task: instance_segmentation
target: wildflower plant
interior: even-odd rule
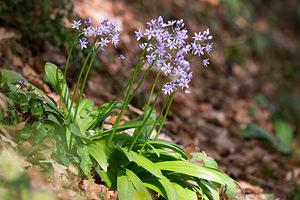
[[[95,108],[91,100],[81,98],[87,78],[97,53],[103,54],[110,43],[116,48],[119,41],[120,30],[116,21],[110,22],[108,18],[103,19],[98,25],[92,24],[91,18],[84,21],[78,20],[73,22],[72,27],[77,30],[78,34],[70,51],[63,74],[55,64],[46,63],[45,72],[50,84],[60,96],[58,108],[47,96],[43,103],[49,105],[47,111],[51,110],[51,125],[56,128],[53,136],[57,142],[53,156],[66,166],[71,163],[76,167],[92,182],[91,171],[91,165],[111,190],[117,190],[119,200],[136,199],[153,199],[154,192],[159,194],[166,199],[198,199],[197,194],[204,199],[220,199],[218,189],[227,188],[234,192],[237,183],[225,174],[214,167],[198,166],[188,161],[189,157],[178,145],[158,138],[165,121],[173,99],[178,89],[190,94],[189,86],[193,75],[190,68],[190,62],[194,56],[202,57],[210,53],[212,49],[211,36],[208,29],[203,32],[196,33],[190,40],[182,19],[164,22],[162,16],[148,22],[146,31],[139,29],[134,33],[141,49],[141,53],[137,61],[131,78],[124,88],[112,101]],[[129,104],[152,68],[157,68],[158,72],[153,84],[144,112],[137,120],[133,120],[120,125],[121,119]],[[72,50],[75,45],[80,45],[81,49],[90,49],[79,74],[72,99],[65,80]],[[121,109],[111,129],[104,130],[105,119],[116,112],[113,111],[117,108]],[[166,98],[160,113],[156,114],[155,108],[158,98]],[[154,90],[160,76],[164,77],[163,82],[157,91]],[[129,135],[123,131],[135,128],[134,135]],[[86,73],[79,93],[79,84],[86,69]],[[137,76],[142,77],[134,89],[134,83]],[[203,61],[203,66],[207,66],[210,62],[206,57]],[[154,129],[158,126],[156,137],[151,137]],[[77,90],[79,94],[78,103],[74,103]],[[122,102],[118,100],[122,95],[126,96]],[[142,68],[146,68],[145,73],[141,74]],[[120,55],[120,59],[125,60],[124,55]],[[150,102],[153,95],[155,95],[154,101]],[[31,86],[26,81],[24,85]]]

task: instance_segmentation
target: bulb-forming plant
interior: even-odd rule
[[[111,101],[96,108],[91,100],[82,97],[85,85],[94,60],[98,54],[104,54],[106,46],[112,43],[116,48],[119,42],[120,29],[116,21],[110,22],[108,18],[103,19],[98,25],[92,25],[92,19],[74,21],[71,27],[79,31],[72,46],[63,72],[55,65],[51,63],[45,63],[45,74],[50,84],[60,97],[58,105],[30,83],[19,81],[19,85],[28,87],[29,91],[19,90],[14,83],[19,80],[6,79],[7,87],[14,91],[14,96],[21,95],[25,96],[35,91],[40,94],[33,97],[41,109],[39,115],[44,116],[39,121],[45,129],[40,129],[56,139],[53,156],[66,166],[71,163],[81,171],[83,176],[88,178],[92,184],[92,172],[98,173],[102,181],[113,190],[117,190],[119,200],[138,199],[153,199],[156,193],[169,200],[190,199],[220,199],[219,191],[226,189],[235,192],[237,183],[223,172],[212,166],[199,166],[189,161],[189,157],[182,148],[171,142],[159,139],[162,128],[166,121],[167,115],[177,90],[181,89],[187,96],[190,92],[189,87],[193,75],[190,68],[190,63],[195,56],[201,57],[209,54],[212,49],[212,37],[208,29],[203,32],[195,33],[190,40],[182,19],[165,22],[162,17],[148,21],[146,30],[139,29],[135,33],[136,39],[139,43],[141,53],[134,68],[131,78],[120,93]],[[147,77],[152,68],[157,68],[157,74],[142,114],[138,119],[120,123],[123,115],[132,99]],[[73,47],[79,44],[81,49],[90,49],[84,62],[77,80],[73,96],[71,97],[66,81],[67,72]],[[111,129],[103,129],[107,118],[114,114],[118,115]],[[165,98],[164,103],[159,113],[154,110],[159,98]],[[32,119],[26,125],[29,131],[33,131],[29,128],[37,125]],[[206,68],[209,63],[209,58],[203,58],[202,63]],[[136,129],[132,135],[126,133],[126,129]],[[158,79],[163,76],[163,83],[157,87]],[[79,95],[77,103],[74,102],[78,91]],[[156,136],[152,135],[156,127],[157,129]],[[120,59],[124,60],[126,56],[120,55]],[[139,81],[134,88],[137,77]],[[29,112],[27,108],[21,113]],[[81,89],[78,88],[82,80]],[[118,100],[123,96],[124,100]],[[116,109],[120,109],[117,114]]]

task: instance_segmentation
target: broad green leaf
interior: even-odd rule
[[[192,200],[198,200],[197,194],[195,193],[196,192],[187,188],[185,188],[178,184],[179,183],[172,182],[172,183],[174,187],[177,192],[179,199],[180,200],[187,200],[185,199]]]
[[[144,155],[151,160],[162,161],[168,161],[177,160],[181,160],[182,157],[181,154],[174,152],[168,151],[164,149],[154,149],[157,151],[152,150],[146,151],[142,154]]]
[[[117,183],[118,199],[121,200],[129,200],[133,199],[134,187],[130,180],[130,178],[126,175],[118,175],[117,178]]]
[[[203,160],[204,166],[206,167],[215,168],[213,169],[218,169],[218,165],[216,161],[211,157],[204,157]]]
[[[30,101],[30,110],[32,115],[42,115],[43,113],[43,108],[42,103],[38,100],[33,99],[33,100]]]
[[[246,139],[253,138],[260,139],[264,139],[268,141],[274,145],[276,145],[276,139],[268,132],[264,129],[257,125],[253,123],[244,123],[247,125],[246,129],[240,130],[238,132],[242,137]]]
[[[100,140],[98,141],[94,141],[94,142],[87,145],[88,150],[91,156],[94,157],[97,162],[104,171],[107,172],[107,159],[105,153],[105,149],[106,147],[105,142],[104,140]]]
[[[2,69],[0,68],[1,75],[2,79],[1,77],[1,81],[0,85],[1,84],[5,82],[11,83],[15,83],[18,82],[19,79],[24,79],[20,74],[14,71]]]
[[[123,148],[117,146],[116,149],[117,149],[121,152],[127,157],[128,161],[132,162],[132,161],[136,160],[136,157],[134,155],[127,151],[127,149]]]
[[[134,161],[134,162],[145,169],[158,178],[161,178],[162,176],[162,174],[159,168],[157,168],[153,162],[143,156],[142,156],[137,153],[133,151],[129,152],[136,158]]]
[[[112,183],[107,173],[108,172],[106,172],[103,170],[100,171],[100,172],[103,178],[108,186],[111,187]]]
[[[47,62],[45,65],[45,73],[48,79],[50,84],[59,96],[60,94],[67,108],[69,108],[71,105],[71,100],[69,90],[66,82],[64,78],[63,74],[59,68],[55,65],[51,63]]]
[[[161,179],[144,179],[142,180],[144,184],[147,188],[151,189],[160,194],[166,199],[173,200],[179,200],[178,194],[175,189],[172,183],[164,176],[163,175]]]
[[[155,140],[149,141],[149,145],[150,144],[155,147],[172,149],[173,150],[177,152],[182,155],[184,159],[189,159],[188,155],[186,154],[184,150],[177,145],[171,142],[163,140],[157,139],[159,140]]]
[[[224,173],[216,169],[199,166],[196,165],[185,161],[163,161],[165,162],[161,162],[155,163],[156,167],[157,167],[162,170],[172,171],[178,173],[180,173],[196,177],[207,180],[216,182],[221,184],[225,184],[229,186],[234,192],[235,190],[235,184],[234,180],[229,177]]]
[[[200,180],[196,181],[200,187],[202,189],[204,194],[205,194],[205,198],[213,200],[219,200],[220,198],[220,197],[219,193],[217,189],[213,184],[208,181],[204,180]]]
[[[277,149],[282,153],[287,154],[291,153],[291,146],[293,137],[293,133],[291,128],[289,124],[285,122],[280,120],[276,120],[274,123],[274,128],[277,135],[278,141]]]
[[[90,172],[91,161],[89,156],[89,152],[87,146],[83,145],[78,145],[77,148],[77,153],[81,158],[80,167],[83,171],[85,175],[89,177],[90,176],[89,172]]]
[[[20,139],[25,140],[29,139],[32,134],[32,129],[26,124],[24,128],[23,129],[19,131],[20,135]]]
[[[72,122],[69,126],[69,128],[72,134],[73,134],[80,137],[85,139],[89,140],[91,139],[86,136],[87,135],[82,134],[81,130],[74,124]]]
[[[134,186],[137,191],[139,196],[137,197],[140,197],[135,199],[152,200],[152,198],[148,191],[141,180],[135,173],[128,169],[126,169],[126,174],[130,179],[130,180]]]
[[[85,132],[93,123],[97,116],[94,113],[93,115],[94,102],[88,99],[83,99],[79,101],[78,106],[78,114],[75,121],[78,126],[82,132]]]

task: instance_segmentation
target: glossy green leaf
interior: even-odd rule
[[[162,160],[164,161],[181,160],[182,157],[180,153],[168,151],[164,149],[155,149],[155,151],[153,150],[145,151],[143,154],[143,155],[151,160],[162,161]]]
[[[198,200],[197,194],[195,193],[196,192],[187,188],[185,188],[178,184],[179,183],[172,182],[172,183],[174,187],[177,192],[179,199],[180,200],[187,200],[185,199],[192,200]]]
[[[204,180],[198,180],[197,182],[200,187],[203,191],[204,195],[205,193],[205,198],[213,200],[219,200],[220,198],[220,197],[219,193],[217,189],[213,184],[208,181]]]
[[[154,147],[161,148],[166,148],[171,149],[177,152],[182,155],[183,158],[185,159],[189,159],[188,155],[186,154],[184,150],[177,145],[171,142],[163,140],[158,139],[158,140],[154,141],[156,140],[149,141],[149,144],[153,145]]]
[[[1,79],[1,83],[0,84],[5,83],[3,82],[14,83],[18,82],[19,79],[24,79],[20,74],[14,71],[2,69],[0,67],[1,77],[3,77],[3,79]]]
[[[143,182],[146,187],[153,190],[158,193],[162,195],[165,199],[174,200],[179,200],[178,194],[177,193],[172,183],[164,176],[160,179],[153,178],[149,179],[150,178],[143,179]]]
[[[228,185],[234,192],[235,190],[235,185],[236,187],[234,180],[229,177],[224,173],[216,169],[199,166],[185,161],[166,161],[162,162],[155,163],[155,164],[159,169],[164,170],[171,171],[188,175],[215,182]]]
[[[204,166],[207,167],[218,169],[218,165],[216,161],[211,157],[204,157],[203,160]]]
[[[93,124],[93,123],[97,116],[94,113],[93,115],[94,107],[94,102],[88,99],[82,99],[78,104],[78,114],[75,121],[77,125],[83,133],[84,132]]]
[[[30,101],[30,110],[32,115],[42,115],[43,113],[43,107],[41,101],[33,99],[33,100]]]
[[[152,198],[150,194],[146,188],[141,180],[135,173],[128,169],[126,169],[126,174],[130,179],[130,180],[134,186],[137,191],[138,195],[138,198],[134,197],[137,199],[150,200],[152,200]]]
[[[118,199],[121,200],[128,200],[133,199],[134,187],[130,180],[129,176],[125,175],[118,175],[117,178],[117,183]]]
[[[89,172],[90,172],[91,161],[89,156],[89,152],[87,146],[83,145],[78,145],[77,148],[77,153],[81,158],[80,167],[86,176],[90,176]]]
[[[102,169],[106,172],[107,172],[107,159],[105,153],[105,149],[106,147],[105,142],[104,140],[100,140],[98,141],[94,141],[94,142],[87,145],[88,151],[93,158],[95,158],[95,159]]]
[[[71,104],[71,100],[69,90],[66,82],[64,78],[63,74],[59,68],[55,65],[51,63],[47,62],[45,65],[45,73],[48,79],[50,84],[56,92],[58,95],[62,95],[62,98],[67,108],[69,108]]]
[[[159,178],[163,177],[162,176],[162,174],[159,168],[157,168],[153,162],[143,156],[142,156],[137,153],[133,151],[131,151],[130,154],[132,154],[136,159],[133,161],[137,164],[142,167],[146,170],[148,171],[155,176]]]
[[[90,140],[90,138],[89,138],[81,132],[81,131],[75,124],[71,123],[69,126],[69,128],[72,134],[73,134],[80,137],[85,139]]]

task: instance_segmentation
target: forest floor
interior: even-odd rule
[[[176,95],[168,117],[169,124],[163,129],[163,135],[165,139],[171,140],[182,146],[188,153],[204,151],[207,155],[213,157],[219,165],[219,169],[225,172],[237,181],[245,191],[247,199],[288,199],[292,193],[296,182],[300,182],[300,175],[299,156],[285,156],[278,153],[272,146],[261,140],[246,140],[239,136],[238,131],[246,126],[239,122],[254,122],[270,132],[274,132],[271,113],[256,102],[253,97],[262,91],[271,94],[275,86],[265,80],[266,72],[263,67],[252,58],[246,59],[241,65],[237,64],[227,67],[224,46],[237,42],[241,43],[248,39],[241,36],[237,38],[224,26],[217,24],[210,28],[213,36],[215,48],[210,56],[211,64],[208,68],[203,67],[201,62],[194,62],[191,67],[194,76],[190,90],[191,94],[180,92]],[[199,17],[195,17],[194,9],[200,6],[202,10],[209,9],[217,14],[223,10],[218,0],[194,1],[173,1],[169,0],[159,1],[146,1],[138,10],[136,1],[126,0],[113,1],[97,0],[74,0],[75,7],[73,11],[82,18],[87,18],[91,16],[93,20],[100,20],[107,16],[113,20],[118,20],[122,28],[121,41],[117,51],[112,49],[107,51],[106,55],[100,56],[100,61],[94,69],[89,78],[85,92],[85,96],[93,100],[96,105],[100,105],[113,98],[129,78],[131,69],[128,65],[134,64],[139,54],[139,48],[134,36],[134,31],[140,28],[145,29],[145,23],[151,19],[162,15],[179,18],[183,18],[190,33],[202,31],[207,28],[206,21]],[[22,45],[17,43],[16,48],[18,52],[26,52],[16,55],[8,49],[0,49],[1,57],[5,57],[11,60],[11,68],[21,73],[27,80],[40,88],[57,101],[59,97],[42,80],[44,61],[54,61],[58,66],[63,67],[67,56],[60,53],[50,46],[45,52],[35,55],[26,50]],[[128,117],[138,114],[144,102],[143,95],[148,96],[152,85],[151,81],[156,74],[153,70],[148,81],[143,85],[139,94],[132,102]],[[95,194],[102,190],[113,200],[117,194],[108,191],[103,185],[96,184],[92,186],[87,182],[73,177],[79,189],[85,191],[90,198],[101,198]],[[36,166],[27,171],[32,180],[33,185],[43,184],[50,188],[51,183],[42,175],[42,170]],[[15,30],[0,28],[0,38],[20,38],[19,34]],[[72,198],[72,192],[66,190],[64,199]],[[70,83],[75,79],[75,68],[68,79]],[[118,59],[119,54],[125,55],[127,63]],[[58,169],[54,171],[64,174],[66,169]],[[163,102],[158,103],[156,110],[159,110]],[[257,26],[265,26],[262,19]],[[241,191],[238,199],[242,199]],[[60,176],[59,180],[66,180]],[[76,169],[67,169],[71,172]],[[217,27],[217,33],[213,27]]]

